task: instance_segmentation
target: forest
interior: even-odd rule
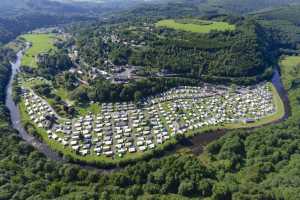
[[[281,51],[285,53],[293,53],[293,51],[286,51],[291,47],[296,50],[300,49],[299,43],[300,41],[300,26],[299,28],[300,20],[299,12],[300,10],[300,6],[296,5],[292,7],[291,6],[281,7],[273,10],[260,12],[253,15],[254,18],[258,21],[267,29],[273,34],[273,38],[279,43],[281,47]]]

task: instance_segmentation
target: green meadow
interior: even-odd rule
[[[300,118],[300,114],[299,109],[300,111],[299,102],[299,94],[300,90],[299,81],[298,82],[300,75],[300,55],[296,56],[286,56],[282,57],[280,64],[280,66],[282,77],[282,81],[285,88],[288,92],[289,94],[289,98],[291,109],[291,117],[294,118],[298,119]]]
[[[300,75],[300,56],[286,56],[281,60],[280,64],[282,67],[282,73],[288,71],[288,73],[285,73],[285,78],[282,80],[284,85],[286,89],[290,89],[292,86],[292,81],[288,81],[291,80],[292,80],[296,77]]]
[[[22,60],[22,65],[24,65],[29,66],[34,68],[37,67],[36,58],[36,56],[40,53],[47,52],[51,49],[55,48],[53,44],[55,39],[55,36],[51,34],[27,34],[20,36],[23,38],[28,42],[30,42],[32,45],[26,52]]]
[[[179,20],[167,19],[169,20],[163,20],[159,21],[156,23],[156,27],[164,27],[179,30],[192,32],[201,33],[208,33],[213,30],[218,31],[230,31],[235,30],[235,25],[232,25],[226,22],[220,22],[201,20],[196,20],[190,19],[192,20],[187,19]]]

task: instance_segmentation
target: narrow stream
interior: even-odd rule
[[[23,55],[23,51],[21,51],[17,54],[17,58],[16,62],[11,64],[12,68],[12,71],[9,83],[8,83],[6,91],[6,99],[5,103],[10,112],[11,121],[13,128],[19,132],[21,138],[34,147],[39,151],[49,158],[53,160],[62,162],[64,163],[68,162],[56,152],[51,149],[48,145],[40,141],[33,136],[27,133],[22,125],[20,113],[18,108],[14,102],[12,96],[13,82],[16,75],[19,71],[21,64],[21,60]],[[219,131],[214,131],[206,133],[200,134],[188,140],[186,145],[182,146],[181,144],[176,145],[175,152],[183,147],[187,147],[191,149],[194,154],[199,154],[203,151],[203,147],[214,140],[218,139],[226,133],[226,130],[217,130]],[[276,70],[273,77],[272,81],[283,101],[285,106],[285,116],[281,119],[275,122],[276,123],[286,119],[290,113],[289,103],[287,94],[282,84],[278,70]],[[88,165],[78,164],[82,167],[89,169],[97,169],[97,168]],[[113,171],[113,169],[103,170],[98,169],[100,171],[105,172]]]

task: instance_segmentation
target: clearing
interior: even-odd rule
[[[47,52],[51,49],[53,49],[55,48],[53,44],[55,39],[55,36],[52,34],[27,34],[20,36],[23,38],[28,42],[30,42],[32,45],[26,52],[22,60],[22,65],[24,65],[35,68],[36,66],[37,68],[36,57],[39,53],[45,52]]]
[[[176,21],[172,19],[167,19],[169,20],[162,20],[156,23],[157,28],[158,27],[163,27],[170,28],[178,30],[194,32],[199,33],[208,33],[213,30],[218,31],[230,31],[235,30],[235,25],[232,25],[226,22],[220,22],[212,21],[188,19],[176,20]]]
[[[282,66],[281,71],[282,69],[282,73],[285,73],[285,78],[282,79],[284,87],[289,90],[292,86],[293,87],[292,81],[289,80],[293,80],[300,75],[300,56],[287,56],[283,59],[281,60],[280,65]],[[294,86],[296,86],[295,82],[294,80]]]

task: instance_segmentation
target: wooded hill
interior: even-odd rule
[[[118,24],[107,31],[101,26],[88,28],[84,31],[76,38],[80,54],[85,61],[94,67],[101,67],[106,59],[111,59],[114,64],[124,65],[127,64],[146,67],[157,68],[160,70],[166,70],[172,73],[179,74],[179,76],[200,78],[204,75],[208,76],[225,77],[243,77],[242,80],[246,77],[261,76],[265,70],[273,65],[272,61],[275,53],[272,46],[272,40],[261,26],[254,21],[241,19],[234,19],[226,18],[231,22],[235,20],[238,29],[234,31],[217,32],[213,31],[208,34],[201,34],[154,27],[150,26],[153,31],[146,31],[141,27],[133,22],[133,23]],[[121,40],[126,41],[136,40],[134,42],[146,44],[141,48],[137,48],[120,43],[118,44],[108,41],[104,41],[101,37],[101,33],[108,35],[108,32],[117,35]],[[129,31],[130,26],[136,27]]]
[[[251,15],[273,34],[273,38],[277,41],[280,46],[285,49],[300,49],[300,6],[287,6],[269,10],[265,11],[261,11]],[[294,51],[285,51],[287,53]]]
[[[208,0],[207,4],[211,6],[222,10],[225,12],[241,14],[249,13],[255,11],[266,9],[271,9],[275,7],[283,6],[288,5],[299,4],[299,0],[261,0],[257,1],[249,0]]]

